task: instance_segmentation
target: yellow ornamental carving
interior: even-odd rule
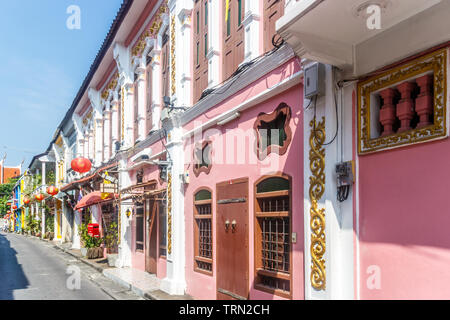
[[[167,3],[163,3],[155,16],[153,23],[149,26],[147,30],[145,30],[141,36],[140,36],[135,45],[132,49],[132,55],[135,57],[139,57],[143,54],[142,53],[146,46],[145,39],[149,37],[153,37],[157,35],[162,25],[162,16],[167,10]]]
[[[114,90],[116,88],[118,81],[119,75],[117,71],[112,78],[109,84],[107,85],[102,94],[102,97],[105,101],[108,97],[109,93],[110,90]]]
[[[176,74],[176,59],[175,55],[176,37],[175,29],[176,23],[175,16],[172,16],[171,23],[171,87],[172,95],[175,95],[176,91],[176,80],[175,82]]]
[[[167,248],[168,254],[171,254],[172,250],[172,191],[171,186],[172,188],[172,182],[171,173],[168,174],[167,193]]]
[[[317,290],[326,290],[326,280],[325,261],[324,256],[326,251],[325,218],[325,208],[319,208],[318,202],[322,197],[325,190],[325,150],[323,147],[325,140],[325,117],[317,124],[315,117],[310,123],[311,130],[310,143],[310,152],[309,156],[311,173],[310,182],[309,195],[311,202],[310,216],[311,238],[311,247],[310,245],[312,263],[311,268],[311,286]]]

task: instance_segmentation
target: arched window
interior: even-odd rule
[[[289,176],[282,174],[264,177],[257,181],[255,185],[255,289],[261,290],[267,292],[289,298],[291,297],[291,184],[291,180]]]
[[[194,198],[194,270],[200,272],[208,274],[212,274],[213,256],[212,233],[212,192],[208,189],[204,188],[196,192]]]

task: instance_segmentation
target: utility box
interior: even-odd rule
[[[88,224],[88,235],[92,237],[99,238],[100,236],[99,224],[93,223],[92,224]]]
[[[306,99],[310,99],[316,96],[320,96],[325,94],[325,65],[320,63],[315,63],[305,68],[304,73],[304,95]]]

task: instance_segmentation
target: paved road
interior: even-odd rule
[[[63,253],[60,253],[49,245],[38,240],[15,234],[10,234],[0,233],[0,300],[28,300],[32,299],[39,300],[108,300],[113,299],[98,286],[89,280],[83,272],[81,272],[81,285],[80,290],[68,290],[66,283],[69,276],[66,272],[69,265],[76,265],[74,261],[63,257]]]

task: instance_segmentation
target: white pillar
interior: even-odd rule
[[[88,154],[88,158],[92,160],[94,159],[95,150],[94,147],[95,147],[94,132],[93,126],[91,126],[88,131],[89,143]]]
[[[212,87],[220,83],[220,45],[221,47],[220,41],[221,37],[219,35],[221,31],[221,26],[219,22],[221,20],[220,13],[221,11],[220,6],[222,5],[221,0],[209,0],[208,31],[208,42],[209,46],[207,55],[208,63],[208,87]]]
[[[168,143],[167,147],[170,153],[170,157],[173,161],[172,166],[169,170],[171,177],[171,187],[168,191],[168,202],[171,201],[171,211],[169,211],[169,205],[167,205],[167,217],[171,216],[171,224],[167,221],[168,225],[167,236],[167,275],[161,284],[161,289],[170,294],[180,295],[184,294],[186,289],[185,268],[185,252],[186,248],[185,237],[184,197],[184,188],[181,177],[184,172],[184,155],[182,135],[182,128],[174,128],[170,133],[171,139]],[[169,193],[171,191],[171,198]]]
[[[175,26],[175,35],[176,39],[175,44],[175,51],[179,54],[175,54],[175,59],[176,73],[175,77],[176,85],[176,102],[178,107],[186,107],[191,106],[192,96],[191,89],[193,76],[191,75],[192,63],[192,57],[191,53],[192,49],[192,41],[191,14],[193,7],[193,1],[182,1],[177,4],[177,9],[173,11]],[[219,33],[211,35],[207,34],[211,38],[218,38]],[[172,16],[170,19],[170,26],[172,29]]]
[[[151,53],[153,59],[151,63],[152,73],[152,83],[151,87],[152,93],[152,127],[154,131],[160,129],[161,103],[161,66],[160,62],[161,56],[161,51],[157,49],[153,49]]]
[[[74,223],[72,243],[72,249],[79,249],[81,248],[81,244],[79,232],[79,227],[80,229],[82,219],[81,218],[81,213],[77,210],[75,210],[74,213]]]
[[[119,129],[119,102],[117,98],[117,93],[115,93],[116,98],[112,101],[111,108],[111,120],[112,118],[111,124],[112,128],[111,133],[112,153],[112,155],[115,155],[116,145],[116,144],[119,140],[119,133],[118,135]]]
[[[146,126],[146,84],[144,75],[146,71],[145,66],[145,59],[143,57],[142,66],[138,67],[136,71],[137,71],[138,75],[137,83],[138,89],[138,141],[142,141],[147,137]]]
[[[134,144],[134,91],[132,83],[126,83],[124,86],[124,116],[124,123],[125,121],[124,127],[125,131],[124,138],[124,144],[121,148],[126,149],[132,147]]]
[[[245,30],[245,49],[244,62],[249,61],[259,56],[261,51],[260,44],[260,18],[261,14],[260,1],[250,0],[245,0],[245,14],[244,18],[243,23]]]
[[[104,125],[103,150],[103,158],[106,163],[110,159],[111,133],[110,135],[111,127],[111,116],[110,103],[108,100],[106,103],[106,107],[104,113]]]
[[[94,163],[95,167],[100,167],[102,162],[103,162],[103,147],[104,149],[103,142],[103,118],[100,118],[100,117],[95,119],[94,125],[96,126],[94,140],[95,138],[95,148]]]
[[[131,227],[131,222],[132,216],[127,217],[126,210],[133,208],[131,207],[129,200],[121,204],[120,208],[119,217],[119,237],[120,241],[119,248],[119,255],[118,260],[116,266],[120,268],[125,267],[131,267],[131,243],[132,239],[131,236],[132,232]],[[131,181],[128,172],[124,170],[127,166],[127,161],[126,157],[120,157],[119,162],[119,188],[123,189],[131,185]]]

